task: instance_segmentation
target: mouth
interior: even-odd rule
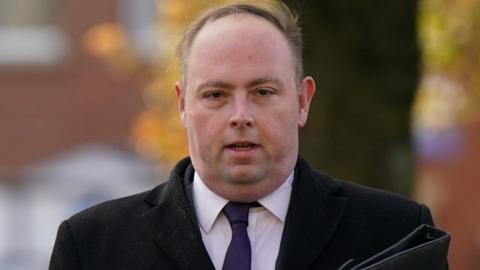
[[[259,147],[259,145],[251,142],[234,142],[236,143],[232,143],[225,146],[227,147],[225,148],[237,151],[247,151],[252,150],[258,147]]]

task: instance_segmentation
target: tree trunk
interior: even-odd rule
[[[312,105],[308,124],[301,132],[301,153],[316,168],[337,177],[371,186],[408,194],[412,177],[413,159],[410,131],[410,112],[419,77],[419,64],[420,58],[416,30],[417,1],[413,0],[396,1],[392,0],[375,1],[371,3],[363,1],[329,0],[311,1],[284,1],[299,13],[304,35],[304,56],[305,74],[314,76],[317,84],[317,91]]]

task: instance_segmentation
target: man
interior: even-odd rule
[[[233,4],[208,11],[191,25],[180,44],[179,53],[182,76],[175,88],[182,122],[187,132],[190,157],[179,162],[173,170],[169,180],[150,191],[129,197],[104,203],[75,215],[61,224],[51,259],[50,269],[318,269],[336,269],[351,258],[360,261],[386,248],[400,239],[420,224],[432,224],[430,213],[426,207],[402,197],[337,181],[314,171],[298,154],[298,129],[306,124],[310,103],[315,91],[315,83],[311,77],[303,77],[301,51],[302,44],[300,30],[293,15],[285,6],[268,8],[244,4]]]

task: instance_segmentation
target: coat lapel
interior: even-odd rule
[[[193,171],[189,159],[184,159],[176,166],[171,175],[169,180],[163,189],[157,189],[148,194],[145,201],[153,207],[144,214],[145,221],[157,244],[165,255],[180,269],[215,269],[204,246],[195,216],[194,211],[188,201],[183,183],[185,177],[192,177]]]
[[[347,199],[331,195],[341,187],[325,183],[320,176],[314,174],[308,164],[299,157],[295,172],[295,178],[288,212],[280,249],[276,265],[276,270],[297,269],[307,269],[321,253],[334,234],[341,218]],[[153,207],[144,213],[143,217],[148,230],[163,253],[180,269],[215,269],[204,246],[192,207],[188,200],[183,182],[193,174],[189,159],[183,159],[174,169],[169,180],[163,188],[157,188],[148,194],[144,201]]]
[[[292,194],[281,243],[279,254],[276,264],[276,269],[280,270],[287,269],[307,269],[321,253],[334,234],[341,218],[346,204],[346,199],[331,195],[341,187],[328,184],[312,171],[308,164],[300,157],[295,170],[295,177]]]

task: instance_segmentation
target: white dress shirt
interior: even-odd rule
[[[249,223],[247,230],[251,245],[252,251],[252,259],[251,270],[267,270],[274,269],[280,246],[284,226],[291,194],[293,178],[293,171],[283,183],[283,184],[270,194],[257,201],[263,206],[259,207],[250,208],[249,215]],[[228,247],[231,239],[231,228],[227,219],[221,210],[229,201],[216,194],[207,187],[195,171],[192,192],[194,205],[202,237],[203,242],[214,265],[217,270],[221,270],[226,253]]]

